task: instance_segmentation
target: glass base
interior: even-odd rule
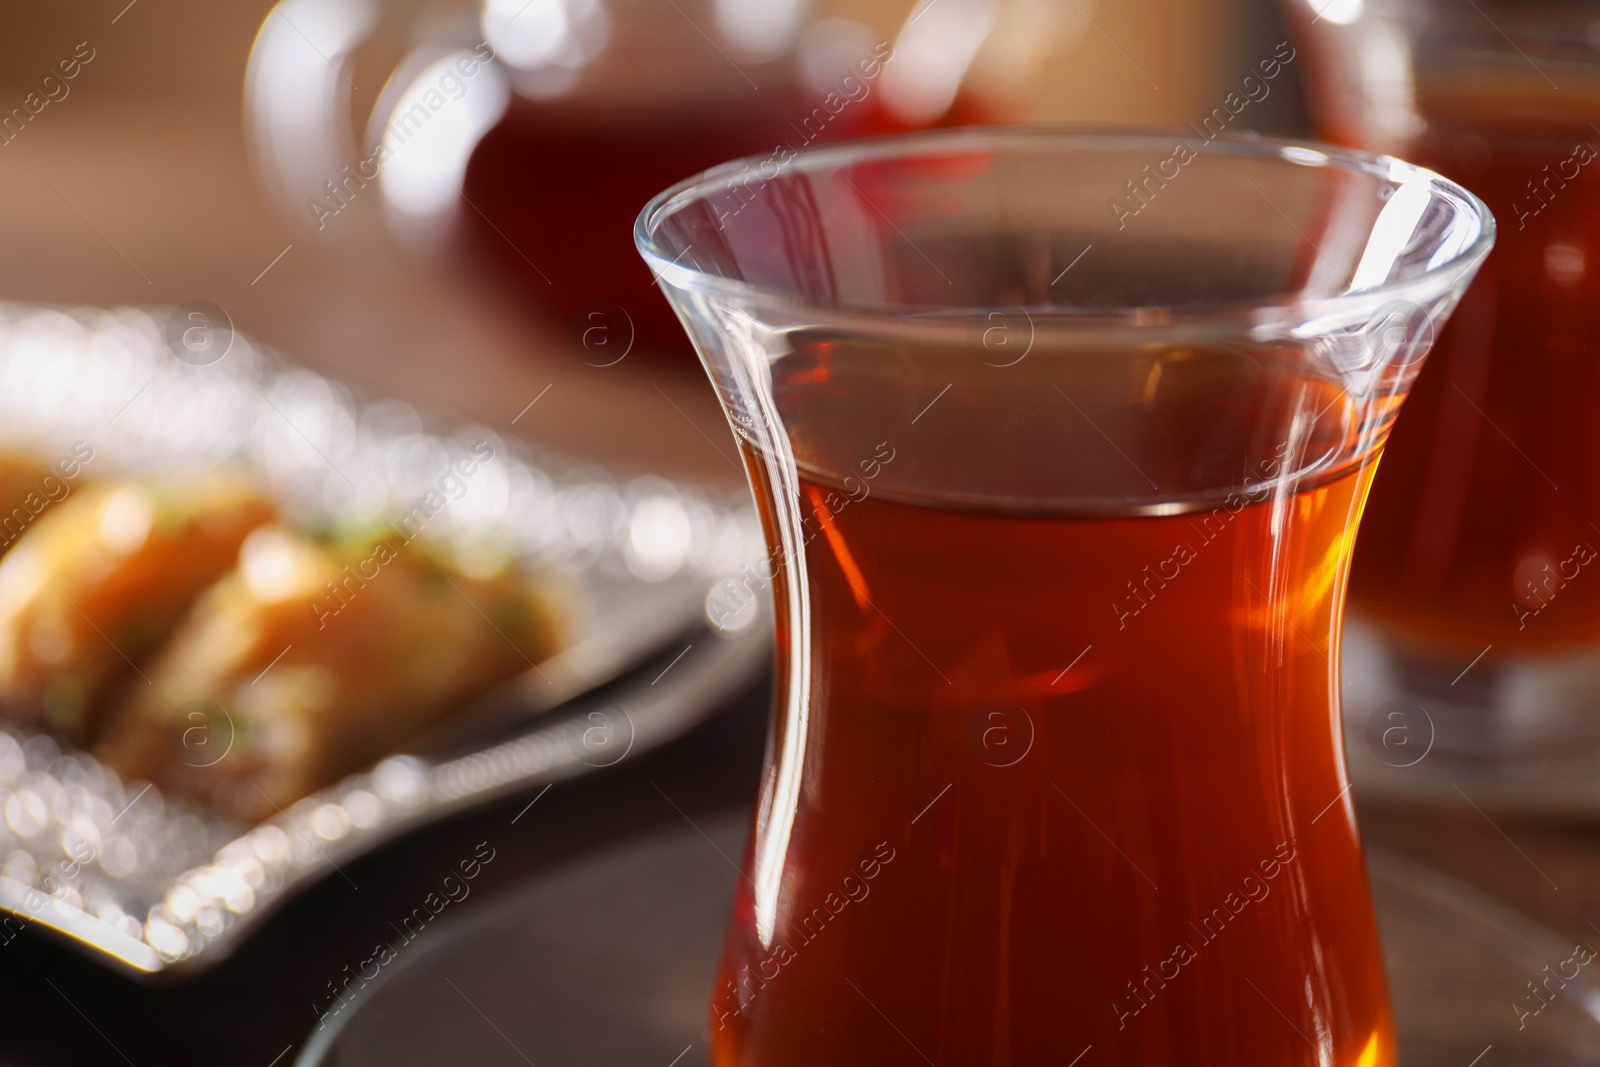
[[[1446,661],[1400,644],[1353,608],[1346,615],[1341,668],[1345,732],[1349,767],[1357,789],[1367,798],[1432,799],[1463,806],[1468,802],[1508,810],[1593,814],[1600,811],[1600,658],[1600,650],[1584,650],[1543,657],[1469,663],[1466,656]]]
[[[706,1063],[706,1008],[737,875],[729,858],[742,855],[748,816],[730,813],[627,841],[545,875],[506,902],[404,948],[380,978],[329,1019],[296,1063],[301,1067],[398,1067],[449,1062],[596,1066],[649,1064],[696,1067]],[[1492,1067],[1600,1064],[1600,988],[1572,980],[1537,1013],[1518,1018],[1511,1005],[1537,1006],[1525,984],[1572,955],[1572,946],[1486,895],[1433,869],[1373,848],[1368,861],[1406,1067],[1467,1067],[1493,1045]]]

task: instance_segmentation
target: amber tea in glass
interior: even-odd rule
[[[1384,157],[1269,141],[1217,141],[1203,148],[1129,221],[1110,202],[1176,146],[1161,136],[991,130],[885,139],[804,153],[756,187],[736,188],[738,166],[707,173],[656,198],[636,234],[715,382],[744,456],[769,543],[768,559],[723,590],[731,598],[770,588],[777,616],[777,697],[763,783],[709,1022],[718,1067],[817,1064],[1112,1064],[1392,1065],[1395,1039],[1340,740],[1336,679],[1340,613],[1355,527],[1384,438],[1425,353],[1425,322],[1445,316],[1490,245],[1493,224],[1478,201],[1435,175]],[[1396,304],[1420,309],[1396,334]]]

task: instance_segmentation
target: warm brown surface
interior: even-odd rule
[[[1472,883],[1522,911],[1566,938],[1600,944],[1600,933],[1592,923],[1596,920],[1595,902],[1600,899],[1600,830],[1593,819],[1559,821],[1464,808],[1415,806],[1395,807],[1364,804],[1358,800],[1360,822],[1366,841],[1409,855]]]

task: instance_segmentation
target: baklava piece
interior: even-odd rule
[[[533,582],[509,565],[469,576],[424,540],[318,539],[275,525],[251,533],[235,570],[209,591],[147,672],[154,684],[129,690],[130,703],[120,709],[98,754],[127,778],[148,778],[167,790],[195,797],[239,818],[258,819],[393,752],[493,687],[555,653],[559,633],[551,601]]]
[[[216,475],[163,487],[110,480],[86,485],[44,511],[0,561],[0,710],[12,717],[39,723],[79,744],[94,740],[103,714],[120,686],[150,687],[143,662],[185,616],[199,595],[235,566],[240,547],[251,530],[273,519],[274,508],[244,480]]]

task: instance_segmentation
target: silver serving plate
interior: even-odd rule
[[[468,551],[477,543],[505,546],[564,591],[573,615],[565,648],[411,747],[251,827],[167,797],[147,783],[125,783],[90,756],[13,724],[0,723],[0,941],[34,925],[60,932],[110,966],[142,975],[199,971],[219,960],[277,907],[314,880],[342,876],[340,865],[407,830],[499,796],[582,774],[647,751],[694,725],[758,669],[769,650],[766,599],[736,581],[763,553],[758,522],[743,493],[713,493],[648,477],[629,480],[541,454],[477,425],[441,433],[403,403],[358,399],[341,386],[255,347],[202,309],[181,308],[164,317],[132,309],[67,311],[0,305],[0,442],[51,462],[84,443],[94,451],[85,475],[178,474],[230,464],[250,469],[298,519],[401,520],[432,492],[447,503],[426,519],[428,532]],[[495,455],[468,477],[441,483],[456,459],[487,444]]]

